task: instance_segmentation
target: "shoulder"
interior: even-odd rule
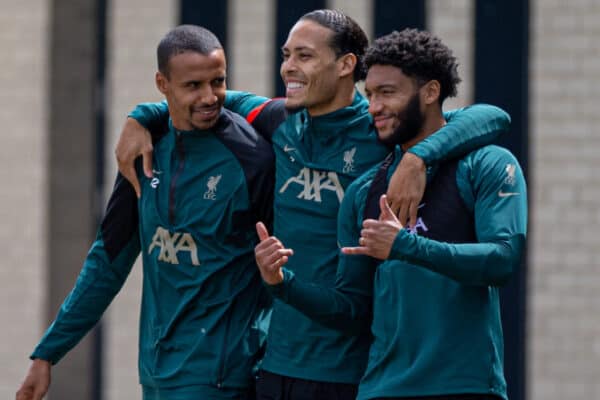
[[[245,118],[229,110],[223,109],[220,119],[215,128],[215,132],[217,136],[223,143],[227,147],[241,160],[254,164],[260,164],[271,163],[273,159],[273,152],[271,144],[260,135],[256,131],[253,126],[248,123]]]
[[[461,164],[467,167],[474,172],[480,171],[485,172],[490,172],[496,170],[504,171],[508,164],[515,165],[520,167],[517,159],[508,149],[495,145],[487,145],[469,153],[461,159]]]
[[[214,129],[216,134],[225,141],[235,142],[241,145],[253,146],[254,144],[263,140],[254,128],[245,118],[238,114],[226,109],[223,109],[219,120]]]
[[[516,157],[508,150],[499,146],[493,145],[489,145],[473,151],[460,160],[457,173],[458,180],[469,184],[472,192],[475,197],[484,193],[495,193],[499,190],[513,192],[516,187],[520,191],[524,191],[526,186],[525,179],[522,169]]]

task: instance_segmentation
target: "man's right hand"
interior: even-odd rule
[[[16,394],[16,400],[41,400],[47,392],[51,381],[51,365],[49,361],[38,359],[34,359],[31,364],[25,379]]]
[[[135,190],[138,199],[141,194],[140,184],[137,176],[134,163],[136,158],[141,155],[143,159],[143,166],[144,174],[151,179],[152,175],[152,153],[153,149],[151,136],[148,130],[132,118],[127,118],[119,138],[115,151],[117,161],[119,170],[124,177],[131,183]]]
[[[266,227],[262,222],[258,222],[256,228],[260,242],[255,248],[255,254],[256,262],[259,268],[262,277],[265,282],[270,285],[275,285],[280,284],[283,280],[283,273],[281,269],[288,261],[288,257],[293,255],[293,250],[284,248],[283,244],[274,236],[270,236]]]

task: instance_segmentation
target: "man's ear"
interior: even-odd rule
[[[435,80],[431,80],[424,85],[421,89],[422,95],[422,102],[427,105],[433,104],[438,101],[440,95],[441,87],[439,81]]]
[[[160,92],[164,95],[166,95],[167,90],[168,86],[168,80],[165,75],[163,75],[159,70],[155,75],[155,80],[156,86]]]
[[[340,77],[344,77],[353,74],[357,64],[357,58],[355,54],[351,53],[348,53],[338,58],[340,59],[337,60],[339,67],[339,73]]]

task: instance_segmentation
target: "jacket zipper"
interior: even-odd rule
[[[175,190],[177,181],[180,176],[183,172],[184,167],[185,163],[185,154],[182,140],[182,136],[180,132],[176,132],[176,152],[179,158],[179,161],[176,172],[173,176],[170,186],[169,193],[169,220],[171,225],[174,225],[175,215]]]
[[[227,318],[223,340],[217,367],[217,380],[216,385],[219,389],[222,387],[224,379],[225,361],[228,345],[228,337],[230,329],[231,319],[231,312],[235,305],[235,298],[231,304],[231,308],[227,314]]]

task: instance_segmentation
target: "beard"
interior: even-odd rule
[[[420,132],[424,122],[424,116],[421,111],[420,106],[420,99],[418,91],[412,96],[404,110],[396,114],[399,124],[398,126],[391,135],[385,138],[379,138],[380,141],[387,146],[392,147],[396,145],[402,145],[414,139]]]

